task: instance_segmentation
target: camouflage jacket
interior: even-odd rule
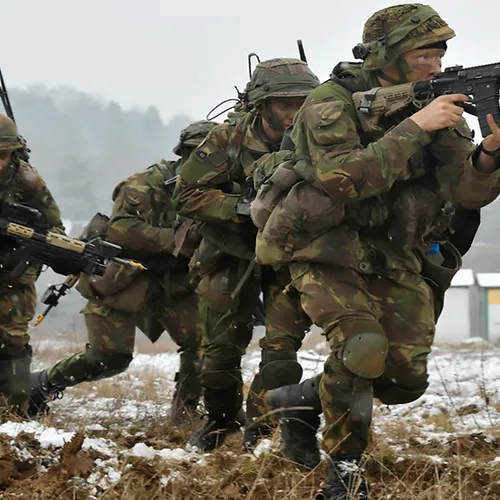
[[[43,215],[35,224],[41,229],[64,234],[64,227],[61,220],[59,207],[52,196],[43,179],[35,168],[19,159],[17,165],[13,165],[0,174],[0,203],[7,203],[11,202],[23,204],[38,210]],[[15,278],[8,276],[8,272],[18,263],[13,251],[14,245],[7,237],[2,243],[0,250],[0,284],[8,283],[33,284],[38,276],[40,269],[38,265],[27,269],[22,276]]]
[[[345,207],[345,217],[341,223],[293,251],[290,261],[316,261],[356,268],[376,251],[383,268],[407,270],[419,273],[421,265],[412,250],[404,252],[392,245],[387,238],[387,229],[395,213],[394,204],[399,194],[410,185],[430,186],[442,200],[451,201],[457,208],[479,208],[491,202],[499,194],[500,170],[487,174],[480,173],[473,165],[475,147],[470,130],[464,119],[454,128],[431,133],[424,132],[409,117],[416,109],[408,109],[405,114],[396,116],[379,135],[363,135],[352,99],[352,86],[359,90],[368,90],[376,86],[369,73],[364,72],[358,65],[343,65],[337,76],[350,84],[345,86],[330,80],[311,92],[295,119],[292,137],[298,157],[302,158],[300,175],[311,184]]]
[[[174,263],[174,257],[169,258],[164,254],[171,254],[174,248],[174,231],[173,226],[176,215],[172,207],[171,197],[174,185],[164,185],[175,176],[180,162],[162,160],[143,171],[132,175],[117,185],[113,192],[112,198],[114,203],[111,215],[107,240],[123,247],[125,256],[144,262],[151,268],[153,260],[156,266],[162,268]]]
[[[260,132],[260,117],[253,112],[232,114],[227,121],[213,129],[182,167],[174,195],[175,205],[180,214],[204,222],[199,232],[225,252],[241,258],[252,258],[256,231],[249,217],[237,214],[236,207],[241,198],[253,199],[254,194],[252,177],[252,170],[255,160],[274,149],[278,148],[279,144],[268,144]]]

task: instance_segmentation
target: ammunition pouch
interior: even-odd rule
[[[219,267],[225,256],[224,252],[215,244],[205,238],[203,238],[200,245],[195,251],[189,263],[190,273],[193,277],[196,275],[200,277],[215,272]]]
[[[99,296],[106,297],[114,295],[126,288],[143,272],[139,267],[133,266],[129,266],[113,261],[107,263],[106,271],[103,276],[92,275],[90,278],[90,283]]]
[[[136,267],[126,266],[113,262],[109,265],[104,275],[101,277],[93,275],[91,277],[82,273],[76,288],[87,300],[100,300],[105,305],[118,311],[134,313],[139,311],[146,302],[147,294],[150,284],[150,276]]]
[[[345,215],[345,208],[343,204],[335,201],[322,191],[303,180],[294,184],[286,196],[279,201],[268,218],[264,228],[258,235],[256,249],[256,261],[261,264],[271,264],[290,261],[294,251],[304,248],[317,238],[342,222]]]

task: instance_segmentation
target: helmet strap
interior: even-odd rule
[[[411,72],[411,70],[403,55],[400,55],[392,67],[397,70],[399,78],[395,79],[385,73],[382,69],[375,72],[376,76],[394,85],[408,83],[408,76]]]
[[[276,117],[271,111],[268,106],[265,99],[258,108],[258,111],[261,116],[268,124],[271,129],[277,132],[283,133],[285,129],[283,125]]]

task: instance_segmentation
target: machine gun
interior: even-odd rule
[[[473,101],[459,104],[467,112],[478,117],[482,136],[486,137],[491,133],[486,117],[489,113],[500,126],[500,62],[486,65],[467,68],[460,66],[448,67],[442,72],[436,74],[432,80],[412,82],[388,87],[379,87],[366,91],[353,93],[353,100],[364,132],[380,131],[379,121],[381,117],[390,116],[406,107],[412,103],[421,108],[430,100],[442,95],[451,94],[462,94],[470,96]]]
[[[106,261],[110,260],[127,265],[142,265],[129,260],[119,258],[118,256],[122,250],[120,246],[104,241],[99,240],[87,243],[67,236],[37,228],[37,221],[41,219],[41,213],[37,210],[18,203],[6,203],[0,215],[0,236],[7,237],[16,241],[15,256],[19,262],[9,274],[14,277],[20,277],[28,267],[39,264],[49,266],[57,273],[65,275],[84,273],[89,274],[103,275],[106,269]]]
[[[48,302],[42,301],[49,306],[43,316],[58,303],[59,298],[66,294],[76,282],[80,273],[102,276],[106,270],[108,260],[129,266],[138,267],[142,270],[146,269],[143,265],[137,262],[118,257],[122,250],[120,246],[98,239],[91,242],[86,242],[39,228],[37,224],[42,214],[37,210],[18,203],[5,203],[0,214],[0,237],[13,241],[14,248],[13,259],[18,263],[7,273],[13,277],[20,277],[30,266],[45,265],[52,268],[55,272],[69,277],[63,285],[53,285],[52,292],[57,291],[56,297],[43,296],[46,300],[50,298]]]

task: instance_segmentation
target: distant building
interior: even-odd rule
[[[487,337],[489,341],[495,343],[500,342],[500,273],[478,273],[477,276],[478,285],[482,288],[483,296],[482,304],[484,321],[488,336]]]
[[[459,343],[471,337],[477,337],[488,338],[484,312],[484,292],[480,287],[476,279],[474,272],[470,269],[461,269],[454,277],[450,288],[446,293],[445,298],[444,307],[436,326],[436,342],[451,343]]]

